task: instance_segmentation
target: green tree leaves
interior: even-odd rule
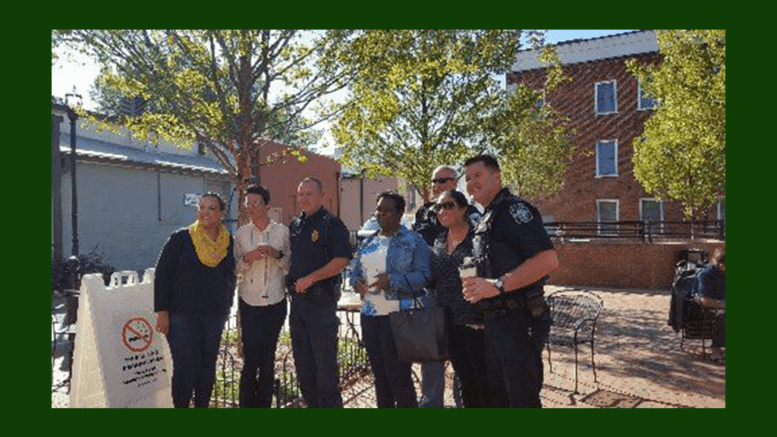
[[[500,155],[503,182],[511,186],[522,196],[539,200],[550,197],[561,189],[575,147],[571,140],[572,131],[568,127],[568,118],[564,117],[550,105],[544,103],[545,97],[562,85],[573,80],[564,74],[558,54],[551,47],[547,47],[540,53],[540,62],[548,64],[544,89],[534,90],[519,82],[514,92],[507,101],[507,132],[496,145]]]
[[[397,176],[409,181],[418,188],[424,198],[428,200],[429,177],[436,166],[456,164],[468,157],[489,149],[501,150],[500,157],[510,164],[517,153],[515,130],[519,119],[530,126],[535,122],[522,119],[529,114],[518,110],[522,106],[533,107],[539,94],[522,94],[523,99],[534,99],[530,102],[510,100],[495,75],[508,71],[514,62],[521,32],[517,30],[406,30],[388,31],[358,31],[350,47],[348,62],[360,66],[343,114],[333,128],[333,136],[345,147],[341,160],[346,166],[366,170],[367,176],[384,175]],[[532,138],[535,145],[545,144],[539,133]]]
[[[292,145],[304,146],[311,137],[299,133],[315,124],[317,119],[302,114],[315,103],[344,86],[350,73],[339,63],[330,61],[331,56],[347,38],[349,32],[341,31],[322,32],[289,30],[73,30],[53,32],[53,45],[65,44],[85,50],[99,61],[104,70],[98,82],[102,112],[119,118],[134,134],[144,138],[164,138],[188,147],[196,143],[214,153],[238,183],[251,176],[258,176],[258,168],[253,164],[263,137],[279,138]],[[117,110],[119,99],[137,97],[146,99],[148,109],[140,117],[125,117]]]
[[[642,137],[634,141],[634,175],[647,192],[657,197],[677,200],[683,204],[686,218],[694,219],[699,211],[707,209],[725,195],[725,30],[674,30],[656,32],[663,61],[659,66],[644,66],[633,60],[627,62],[628,69],[639,79],[644,91],[659,102],[654,114],[645,124]]]
[[[99,61],[103,72],[98,81],[100,110],[131,130],[138,137],[152,140],[163,138],[184,147],[199,146],[213,153],[228,172],[242,194],[247,179],[260,176],[259,150],[267,137],[295,146],[305,146],[318,137],[305,131],[332,114],[335,108],[326,105],[325,98],[345,86],[352,72],[336,59],[350,32],[345,31],[250,30],[72,30],[52,32],[52,47],[65,44],[74,49],[83,50]],[[139,116],[126,116],[117,110],[121,98],[139,97],[145,100],[147,110]],[[316,111],[315,104],[321,104],[321,111]]]

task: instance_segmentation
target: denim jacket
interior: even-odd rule
[[[386,268],[389,278],[390,290],[384,293],[387,300],[400,300],[400,309],[412,308],[415,304],[412,298],[417,298],[418,305],[422,307],[428,304],[425,288],[431,283],[430,250],[421,236],[415,232],[409,230],[401,225],[399,231],[394,236],[390,238],[386,263]],[[364,275],[361,262],[361,256],[364,250],[375,236],[373,235],[365,239],[359,246],[351,263],[349,280],[351,284],[364,279]]]

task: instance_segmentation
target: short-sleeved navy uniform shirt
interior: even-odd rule
[[[309,217],[303,212],[293,220],[290,226],[291,259],[289,275],[294,280],[301,278],[324,266],[333,258],[342,257],[349,259],[353,256],[349,238],[349,231],[342,221],[324,208],[320,208],[316,213]]]
[[[479,272],[479,274],[492,279],[498,278],[517,267],[527,259],[543,251],[553,249],[554,247],[544,227],[540,213],[535,207],[528,202],[511,194],[508,188],[503,188],[486,209],[475,231],[473,254],[477,258],[486,248],[486,241],[490,241],[490,251],[489,256],[491,263],[490,272]]]

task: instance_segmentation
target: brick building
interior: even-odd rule
[[[573,79],[545,97],[545,101],[570,119],[570,125],[577,131],[572,139],[577,148],[561,191],[550,200],[536,202],[546,222],[666,221],[680,221],[684,219],[681,205],[672,201],[658,201],[645,193],[633,174],[633,143],[642,132],[644,123],[652,114],[653,101],[643,98],[639,84],[635,77],[626,70],[625,61],[634,57],[642,63],[659,63],[660,59],[655,31],[645,30],[592,39],[567,41],[556,45],[565,73]],[[537,58],[539,54],[534,49],[518,52],[512,73],[507,74],[507,87],[522,82],[535,89],[543,88],[546,75]],[[722,204],[707,213],[703,219],[712,220],[722,219],[725,212]]]
[[[300,182],[307,177],[313,177],[322,181],[324,194],[323,206],[340,217],[342,204],[340,183],[341,165],[333,158],[301,149],[297,150],[305,159],[302,163],[297,157],[287,153],[291,149],[284,145],[268,140],[262,140],[266,143],[259,149],[259,156],[261,183],[271,192],[270,215],[275,220],[288,226],[295,216],[300,213],[297,197],[297,189]]]
[[[642,221],[663,222],[650,229],[666,233],[671,226],[668,222],[679,222],[684,220],[681,204],[673,201],[659,201],[648,195],[636,180],[633,171],[633,143],[642,134],[644,122],[652,115],[653,102],[643,98],[637,79],[626,70],[626,60],[635,58],[644,64],[661,62],[655,31],[647,30],[591,39],[568,41],[555,46],[561,58],[565,74],[574,79],[544,97],[544,104],[550,105],[570,119],[570,125],[576,132],[572,138],[576,149],[562,188],[553,198],[543,201],[532,200],[540,209],[545,222],[591,223],[590,232],[603,236],[623,235],[626,225],[606,225],[601,222],[635,222]],[[554,241],[561,267],[550,275],[550,283],[557,285],[652,289],[670,289],[679,253],[688,248],[700,248],[710,251],[725,245],[722,241],[679,238],[656,240],[657,244],[646,244],[642,239],[560,239]],[[522,82],[534,89],[544,88],[546,76],[537,51],[527,50],[518,53],[512,72],[507,75],[508,88]],[[712,220],[725,219],[724,203],[705,213],[701,219]]]

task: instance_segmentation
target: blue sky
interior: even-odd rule
[[[552,43],[552,44],[564,41],[576,39],[586,39],[595,38],[608,35],[629,32],[634,30],[548,30],[546,38],[548,43]]]

